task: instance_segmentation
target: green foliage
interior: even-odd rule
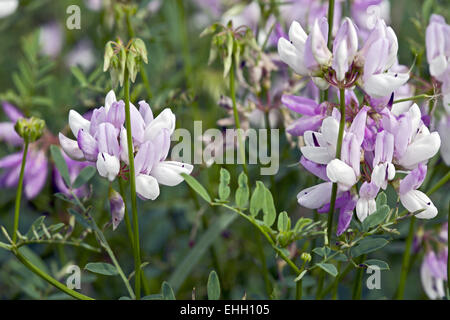
[[[217,274],[214,270],[209,274],[207,286],[207,291],[208,299],[211,300],[219,300],[220,298],[221,291],[219,279]]]
[[[84,269],[97,274],[109,276],[113,276],[118,275],[117,269],[112,265],[108,263],[95,262],[97,263],[88,263],[84,268]]]
[[[219,199],[222,201],[226,201],[228,198],[231,192],[229,185],[230,181],[230,175],[227,169],[221,168],[220,172],[220,176],[219,191],[218,190],[219,195]]]

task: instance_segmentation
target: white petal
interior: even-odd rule
[[[116,96],[113,90],[110,90],[107,95],[105,99],[105,107],[106,113],[108,112],[113,102],[116,102]]]
[[[412,190],[402,195],[400,195],[400,199],[402,204],[408,211],[412,213],[420,210],[424,210],[423,211],[415,215],[417,218],[424,219],[432,219],[437,215],[438,211],[427,195],[422,192],[418,190]]]
[[[328,48],[327,49],[327,44],[320,29],[319,20],[316,20],[313,27],[311,34],[310,33],[311,39],[311,47],[313,55],[318,64],[327,66],[331,63],[332,54]]]
[[[82,151],[78,146],[77,140],[73,140],[68,138],[61,133],[59,133],[59,138],[60,144],[65,153],[72,159],[77,161],[81,161],[85,160],[84,155]]]
[[[307,159],[311,161],[315,162],[319,164],[327,164],[335,157],[329,153],[329,149],[325,147],[319,147],[305,146],[300,148],[303,155]]]
[[[78,112],[74,110],[70,110],[69,113],[69,126],[74,136],[76,137],[78,136],[78,132],[80,129],[84,129],[87,133],[88,131],[89,133],[90,121],[81,116]]]
[[[325,140],[328,143],[333,146],[336,147],[337,143],[339,127],[339,122],[333,117],[328,117],[322,121],[321,132]]]
[[[382,188],[384,191],[387,187],[386,172],[387,163],[382,163],[377,165],[373,168],[373,170],[371,176],[371,180],[376,186]]]
[[[174,161],[164,161],[155,165],[151,171],[151,175],[155,177],[158,181],[161,184],[169,186],[175,186],[182,182],[185,179],[180,175],[181,173],[190,174],[193,169],[193,165]]]
[[[363,89],[373,98],[380,98],[388,96],[394,91],[407,82],[409,78],[409,73],[382,73],[373,75],[368,78],[363,85]]]
[[[321,207],[330,202],[332,183],[328,182],[325,182],[303,190],[297,195],[297,199],[299,204],[307,208],[313,209],[317,209]]]
[[[348,165],[342,161],[338,159],[334,159],[328,164],[326,169],[327,175],[330,181],[338,183],[341,190],[344,191],[349,190],[357,181],[357,179],[354,170]]]
[[[304,62],[304,51],[299,51],[294,45],[284,38],[280,38],[278,42],[278,53],[282,61],[287,64],[299,75],[307,76],[309,74],[309,70],[305,67]]]
[[[371,214],[376,211],[376,201],[373,199],[369,199],[359,198],[356,205],[356,210],[358,218],[361,222],[363,221]]]
[[[289,40],[291,40],[296,49],[303,52],[305,44],[307,37],[307,35],[301,26],[297,21],[293,21],[290,27],[289,32]]]
[[[176,122],[175,116],[169,108],[166,108],[146,127],[144,135],[144,140],[153,140],[159,133],[161,129],[168,129],[171,135],[175,128],[175,120]]]
[[[97,160],[96,165],[98,171],[101,176],[106,178],[110,181],[113,181],[118,174],[120,170],[120,163],[119,159],[106,153],[99,153],[98,156]]]
[[[19,4],[19,1],[17,0],[2,0],[0,3],[0,18],[2,18],[12,14],[15,12]]]
[[[429,135],[419,138],[421,139],[416,139],[408,146],[406,151],[398,161],[399,164],[408,169],[412,169],[419,163],[426,161],[434,156],[438,152],[441,142],[438,132],[434,132]]]
[[[442,54],[432,60],[430,64],[430,74],[435,77],[438,77],[446,71],[448,63],[446,58],[445,55]]]
[[[159,187],[158,182],[155,178],[149,175],[141,174],[139,174],[136,178],[136,190],[139,195],[147,199],[154,200],[159,196],[160,191]]]

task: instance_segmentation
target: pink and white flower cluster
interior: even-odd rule
[[[73,109],[69,113],[69,126],[76,140],[72,140],[60,133],[59,138],[62,147],[68,156],[74,160],[91,162],[95,165],[100,175],[112,181],[118,176],[124,173],[129,161],[128,155],[127,132],[124,126],[125,118],[125,103],[121,100],[117,102],[115,92],[111,91],[106,95],[105,106],[95,109],[90,120],[86,119]],[[139,110],[130,102],[130,110],[136,181],[136,191],[142,198],[154,200],[160,195],[159,184],[173,186],[183,181],[181,173],[190,174],[194,166],[188,164],[166,160],[170,146],[171,136],[175,128],[175,116],[170,109],[166,108],[155,118],[149,105],[144,101],[139,101]]]
[[[310,78],[323,90],[330,86],[345,90],[345,126],[340,156],[336,157],[339,127],[341,114],[333,104],[328,102],[319,103],[309,98],[284,94],[282,101],[290,110],[304,115],[287,128],[288,133],[303,137],[302,156],[300,163],[309,171],[325,182],[301,191],[297,197],[300,205],[323,212],[329,212],[332,184],[337,183],[338,187],[336,205],[340,212],[337,234],[341,234],[349,227],[355,208],[359,220],[362,221],[376,210],[376,197],[380,190],[385,190],[390,183],[394,186],[404,207],[410,212],[414,212],[418,218],[432,219],[438,211],[426,194],[418,190],[425,178],[427,170],[426,163],[439,151],[441,140],[438,132],[431,132],[422,119],[423,115],[417,104],[407,103],[400,106],[393,105],[394,93],[408,91],[405,85],[409,78],[409,72],[397,64],[398,41],[395,33],[382,19],[377,20],[374,27],[366,37],[359,37],[353,21],[345,17],[332,43],[332,50],[328,50],[328,21],[324,18],[316,19],[309,36],[295,20],[289,29],[289,39],[281,38],[278,43],[278,51],[281,59],[299,75]],[[354,91],[357,86],[365,95],[364,103],[360,104]],[[358,38],[365,38],[363,45],[359,47]]]

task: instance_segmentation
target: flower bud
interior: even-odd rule
[[[125,205],[123,200],[120,194],[112,188],[110,188],[109,193],[109,201],[111,214],[112,218],[113,229],[114,231],[123,219],[125,211]]]
[[[138,38],[136,39],[134,39],[129,50],[133,52],[134,51],[146,64],[148,63],[147,52],[145,44],[143,40]]]
[[[45,127],[45,121],[38,118],[32,117],[30,118],[22,118],[18,119],[15,125],[15,130],[19,136],[23,138],[25,142],[31,143],[39,139],[42,135],[44,131]]]
[[[310,254],[309,253],[305,253],[305,252],[301,254],[301,259],[305,262],[310,262],[312,258]]]
[[[114,52],[113,43],[112,41],[108,41],[105,47],[104,62],[104,66],[103,70],[104,72],[108,70],[110,66],[111,62],[111,60],[114,56],[115,55]]]

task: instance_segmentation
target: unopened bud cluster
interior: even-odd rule
[[[21,118],[16,122],[15,126],[15,130],[19,136],[23,138],[25,142],[31,143],[37,140],[41,137],[44,132],[45,126],[45,121],[41,119],[34,117],[29,118]]]

